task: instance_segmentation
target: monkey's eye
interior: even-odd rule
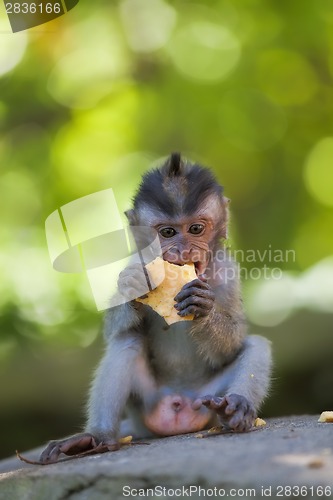
[[[159,231],[162,237],[163,236],[165,238],[169,238],[173,237],[176,233],[175,229],[171,227],[166,227],[168,228],[164,228]]]
[[[189,231],[190,233],[195,235],[200,234],[202,233],[204,229],[204,225],[202,224],[194,224],[190,226]]]

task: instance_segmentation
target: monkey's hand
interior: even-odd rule
[[[211,287],[207,282],[206,278],[202,277],[190,282],[184,285],[180,292],[176,295],[175,300],[178,303],[174,306],[177,310],[179,316],[186,316],[192,313],[196,319],[202,317],[209,315],[214,305],[215,298],[215,294]]]
[[[131,264],[123,270],[119,275],[118,282],[118,289],[121,295],[127,299],[130,300],[140,297],[146,294],[149,290],[147,282],[147,278],[144,270],[141,264]]]
[[[199,398],[194,401],[192,405],[193,409],[198,409],[203,405],[217,413],[223,425],[237,432],[244,432],[249,431],[254,424],[254,421],[256,417],[256,413],[252,404],[243,396],[236,394],[231,394],[223,397],[211,396],[210,395]]]
[[[110,451],[114,451],[119,449],[119,444],[113,440],[109,442],[99,440],[89,433],[81,433],[61,440],[55,441],[51,441],[47,446],[40,456],[40,462],[43,464],[49,464],[57,462],[59,457],[62,453],[66,455],[71,456],[94,450],[98,451],[99,449],[106,448]]]

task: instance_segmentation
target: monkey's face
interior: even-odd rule
[[[210,261],[213,252],[220,238],[226,236],[226,232],[228,215],[225,198],[221,198],[215,195],[210,195],[201,202],[200,206],[190,213],[184,213],[178,206],[178,214],[165,213],[157,207],[153,207],[146,203],[142,204],[140,208],[136,212],[133,210],[126,213],[132,225],[147,226],[154,228],[158,233],[164,260],[174,264],[181,265],[194,263],[197,275],[199,276],[205,273]]]
[[[174,221],[167,220],[161,221],[154,226],[159,235],[164,260],[174,264],[181,265],[194,263],[196,271],[198,276],[204,273],[209,262],[210,256],[210,249],[211,243],[214,237],[214,225],[211,219],[198,216],[189,218],[178,218]]]
[[[135,226],[149,226],[158,232],[164,260],[179,265],[194,263],[198,277],[204,274],[211,258],[210,254],[215,252],[220,238],[226,238],[227,232],[228,210],[227,206],[229,200],[223,196],[223,187],[219,185],[209,170],[182,160],[179,154],[174,152],[164,165],[145,174],[134,198],[133,209],[126,212],[130,225]]]

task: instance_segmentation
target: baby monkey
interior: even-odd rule
[[[46,464],[56,461],[60,453],[71,455],[88,450],[102,444],[113,450],[117,449],[120,435],[132,435],[138,438],[174,435],[202,430],[221,423],[234,431],[241,432],[251,429],[259,407],[268,391],[271,366],[271,354],[269,342],[260,336],[248,336],[241,298],[237,267],[222,245],[227,235],[228,209],[229,201],[210,170],[182,159],[178,153],[173,153],[163,165],[145,174],[134,198],[133,208],[125,213],[131,226],[150,226],[158,232],[164,260],[177,265],[194,264],[197,277],[182,288],[175,298],[175,307],[180,317],[194,314],[194,320],[178,322],[168,327],[164,319],[146,305],[133,300],[108,310],[105,319],[106,351],[98,369],[91,388],[85,432],[59,441],[51,441],[41,456],[41,461]],[[131,264],[119,276],[118,287],[121,294],[139,297],[146,282],[143,267]]]

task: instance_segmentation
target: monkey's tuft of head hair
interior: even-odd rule
[[[181,154],[177,152],[173,152],[170,156],[165,165],[165,166],[169,176],[179,176],[183,174],[183,163],[181,159]]]
[[[134,198],[134,210],[139,211],[141,207],[149,205],[149,207],[171,217],[183,214],[190,215],[196,211],[209,195],[214,195],[222,201],[223,191],[223,187],[219,185],[212,171],[195,163],[182,159],[180,153],[172,153],[162,166],[149,171],[143,176],[142,181]]]

